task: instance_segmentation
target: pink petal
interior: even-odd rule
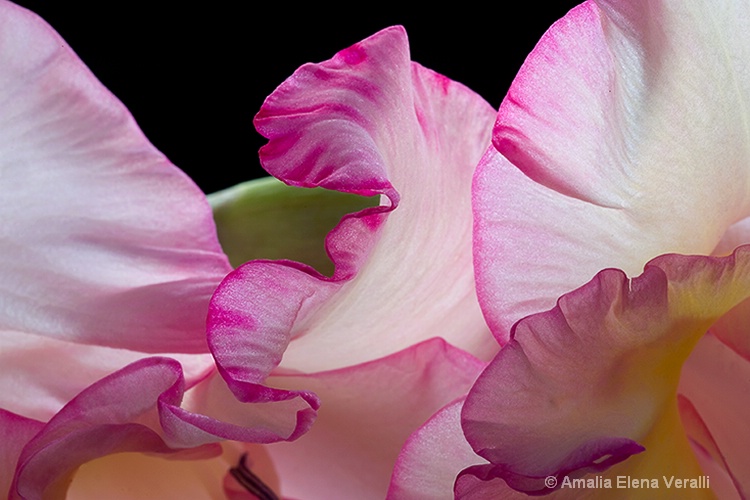
[[[0,407],[27,417],[47,421],[82,390],[107,375],[143,357],[142,353],[93,345],[79,344],[53,338],[12,332],[0,331],[0,383]],[[214,368],[213,360],[209,354],[171,355],[180,361],[188,386],[192,386]]]
[[[514,489],[532,493],[549,491],[542,481],[547,475],[580,477],[584,473],[604,470],[645,449],[645,453],[611,470],[642,477],[657,474],[701,474],[679,424],[676,393],[681,367],[702,335],[717,318],[750,297],[750,247],[746,246],[725,258],[666,255],[650,262],[642,275],[629,281],[620,270],[603,270],[590,283],[560,298],[555,309],[525,318],[514,327],[513,340],[501,350],[475,384],[464,405],[463,424],[467,438],[476,452],[492,464],[470,468],[463,473],[483,479],[503,478]]]
[[[750,217],[746,217],[728,228],[712,253],[715,255],[728,255],[732,253],[734,249],[741,245],[750,244]]]
[[[189,391],[181,408],[172,406],[173,417],[179,426],[188,421],[211,436],[219,436],[231,440],[250,443],[268,443],[283,440],[294,440],[306,432],[314,422],[319,403],[317,397],[305,391],[292,391],[274,390],[250,384],[240,384],[236,395],[231,392],[224,380],[216,372]]]
[[[389,28],[343,51],[325,63],[304,65],[269,97],[256,118],[256,128],[270,140],[260,153],[265,169],[288,184],[309,187],[315,186],[364,195],[383,195],[381,205],[348,216],[328,235],[327,249],[336,267],[333,279],[325,279],[308,267],[288,262],[252,262],[230,274],[214,296],[209,317],[209,340],[218,363],[229,378],[260,381],[276,366],[309,372],[345,367],[385,356],[437,335],[462,348],[488,358],[495,350],[476,302],[472,270],[470,188],[472,171],[488,142],[493,111],[481,98],[462,86],[409,61],[408,43],[403,28]]]
[[[400,449],[411,433],[443,406],[466,393],[485,363],[451,346],[440,339],[432,339],[390,356],[353,367],[308,375],[271,376],[268,383],[281,387],[304,387],[318,394],[323,402],[316,423],[309,432],[293,443],[277,443],[268,447],[281,481],[281,493],[286,497],[311,499],[318,498],[383,498],[387,491],[390,477]]]
[[[715,493],[717,498],[726,499],[740,499],[736,481],[732,476],[725,459],[710,431],[692,403],[686,398],[678,393],[678,406],[682,423],[688,436],[694,452],[703,472],[710,477],[711,489]]]
[[[0,60],[4,69],[0,78],[0,99],[3,119],[0,123],[0,146],[5,190],[0,211],[4,237],[0,239],[0,330],[8,333],[40,335],[60,340],[151,352],[205,352],[204,324],[209,296],[230,267],[217,242],[209,206],[199,189],[146,140],[126,109],[94,77],[60,37],[36,15],[4,1],[0,5]]]
[[[414,500],[423,499],[427,500],[452,499],[455,478],[461,470],[481,460],[474,452],[465,438],[461,426],[460,416],[464,401],[463,397],[441,409],[408,438],[396,462],[387,497],[390,500],[405,499]],[[505,492],[514,491],[505,486]]]
[[[501,342],[506,341],[511,325],[523,316],[552,307],[557,296],[584,283],[602,268],[617,267],[634,276],[650,258],[667,252],[710,254],[731,224],[750,216],[750,177],[745,103],[750,102],[750,83],[745,62],[750,58],[748,5],[735,3],[718,7],[708,2],[652,2],[647,5],[615,0],[583,3],[550,29],[524,64],[499,111],[492,140],[499,154],[490,150],[477,171],[474,192],[477,288],[490,327]]]
[[[18,462],[11,498],[40,498],[45,494],[56,491],[60,494],[64,493],[65,478],[71,477],[78,466],[93,459],[114,453],[130,451],[167,453],[170,449],[162,435],[156,402],[165,395],[168,402],[181,398],[182,386],[180,367],[176,362],[162,358],[151,358],[139,361],[89,387],[62,409],[25,447]]]
[[[274,421],[263,408],[254,415],[252,407],[248,408],[241,423],[234,414],[234,421],[221,421],[206,415],[198,415],[182,407],[184,384],[181,367],[176,361],[166,358],[145,358],[134,363],[90,386],[70,402],[58,413],[25,445],[18,461],[10,498],[40,498],[46,495],[64,495],[67,484],[79,466],[103,457],[126,452],[152,453],[178,459],[207,459],[221,453],[221,447],[215,443],[229,439],[265,442],[288,438],[297,430],[294,422],[288,426],[289,419]],[[215,474],[216,490],[221,492],[223,474]]]
[[[750,325],[750,302],[741,304],[720,318],[712,329],[713,335],[720,339],[723,344],[729,347],[750,363],[750,337],[748,334],[748,325]]]
[[[42,429],[43,423],[14,414],[2,409],[0,409],[0,453],[0,496],[7,498],[13,478],[12,472],[15,468],[19,457],[24,447],[30,439]]]
[[[707,335],[701,341],[685,364],[680,382],[680,393],[688,400],[702,420],[720,455],[717,460],[724,463],[724,467],[732,478],[741,497],[746,499],[750,494],[750,459],[747,452],[750,441],[750,431],[746,425],[750,407],[747,396],[750,391],[750,362],[743,358],[713,335]],[[686,426],[686,430],[691,437],[699,428]],[[747,336],[747,322],[743,329]]]

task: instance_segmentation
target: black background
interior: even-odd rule
[[[498,1],[494,10],[482,10],[456,1],[449,12],[435,8],[415,14],[378,9],[367,11],[367,4],[353,4],[350,11],[319,6],[291,7],[281,2],[267,1],[262,8],[243,2],[200,3],[201,9],[187,7],[186,2],[95,2],[21,0],[17,1],[46,18],[106,86],[127,105],[148,138],[178,166],[187,172],[206,193],[263,175],[257,159],[257,150],[265,141],[253,130],[252,119],[267,95],[302,63],[319,61],[391,24],[403,24],[409,34],[413,60],[471,87],[497,108],[521,63],[546,29],[578,1],[534,2],[504,8]]]

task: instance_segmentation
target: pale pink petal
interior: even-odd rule
[[[419,500],[454,499],[454,494],[463,500],[527,500],[530,496],[512,489],[501,478],[482,481],[471,475],[462,475],[457,482],[457,477],[462,469],[481,461],[468,444],[462,430],[460,419],[464,398],[448,405],[439,411],[421,427],[410,436],[400,454],[395,466],[387,498],[391,500]],[[580,490],[556,491],[551,498],[581,498]]]
[[[0,165],[4,189],[0,217],[3,221],[0,249],[0,330],[13,334],[33,334],[74,342],[153,352],[206,352],[204,325],[210,294],[230,268],[217,242],[210,209],[200,190],[147,141],[124,106],[97,81],[62,39],[38,17],[6,1],[0,2],[0,59],[3,69],[0,79]]]
[[[390,356],[352,367],[308,375],[271,376],[268,383],[280,387],[303,387],[319,395],[322,403],[316,423],[309,432],[295,442],[274,444],[267,446],[281,480],[281,494],[286,497],[310,499],[348,498],[367,499],[381,499],[385,496],[398,454],[411,433],[443,406],[466,393],[485,363],[437,339],[432,339]]]
[[[178,459],[207,459],[221,454],[221,447],[216,443],[226,440],[269,442],[286,438],[300,432],[294,419],[281,419],[272,422],[264,408],[253,414],[253,407],[249,406],[241,421],[220,421],[209,416],[195,414],[181,406],[184,394],[184,381],[180,364],[168,358],[146,358],[133,363],[90,386],[72,400],[45,425],[25,446],[18,461],[10,498],[34,498],[63,496],[78,466],[113,454],[129,452],[150,453]],[[223,479],[221,474],[215,474],[216,488],[220,492]]]
[[[162,358],[151,358],[141,360],[109,376],[86,389],[56,414],[24,449],[19,460],[10,498],[41,498],[45,494],[63,496],[67,483],[78,466],[96,458],[119,452],[169,452],[170,448],[161,435],[157,403],[165,393],[167,401],[181,397],[182,383],[179,363]]]
[[[469,393],[463,411],[463,427],[474,450],[492,465],[478,465],[463,472],[484,479],[503,478],[512,488],[531,493],[545,493],[544,477],[552,475],[560,481],[566,476],[605,470],[628,458],[623,464],[610,470],[642,477],[655,474],[701,475],[698,464],[692,454],[679,420],[676,393],[681,367],[694,347],[715,320],[750,296],[750,247],[745,246],[726,258],[667,255],[650,261],[642,275],[629,281],[620,270],[604,270],[585,286],[561,297],[553,310],[525,318],[514,326],[513,338],[494,359]],[[738,431],[736,422],[728,422],[727,432]],[[636,458],[628,457],[646,450]]]
[[[750,407],[748,396],[750,392],[750,362],[739,355],[713,335],[706,335],[699,343],[685,365],[680,383],[680,392],[692,405],[704,424],[720,453],[725,466],[742,498],[750,497],[750,457],[747,452],[750,442],[750,429],[747,424]],[[693,434],[695,426],[685,427],[689,435]],[[746,337],[750,331],[746,322],[743,329]]]
[[[724,456],[706,424],[691,402],[682,395],[678,394],[678,406],[680,417],[702,471],[710,477],[712,491],[716,493],[717,498],[726,499],[740,499],[737,484],[730,471]]]
[[[409,437],[396,462],[387,497],[390,500],[433,500],[454,498],[454,486],[459,497],[463,499],[489,500],[494,499],[515,500],[528,499],[528,495],[512,490],[503,480],[480,481],[470,484],[474,476],[462,476],[462,484],[454,485],[461,470],[482,460],[474,452],[465,438],[461,426],[461,412],[465,398],[461,398],[441,409],[422,426]]]
[[[750,217],[746,217],[732,225],[728,228],[711,254],[722,256],[720,255],[728,255],[732,253],[734,249],[741,245],[750,244]]]
[[[294,440],[307,431],[315,420],[318,403],[317,397],[305,391],[291,391],[273,390],[250,384],[240,385],[237,394],[233,394],[217,372],[212,375],[187,392],[181,408],[175,407],[171,409],[179,425],[183,421],[192,422],[213,436],[218,436],[237,441],[255,443],[264,443],[275,442],[281,439]],[[277,397],[269,396],[274,393]]]
[[[470,186],[473,169],[489,142],[489,132],[494,114],[489,105],[466,88],[411,62],[405,32],[396,26],[383,31],[337,54],[331,61],[303,66],[268,98],[255,121],[257,129],[270,140],[260,153],[265,169],[288,184],[309,187],[317,186],[362,195],[382,195],[382,204],[348,216],[328,235],[327,248],[336,268],[332,279],[326,279],[307,267],[287,262],[253,262],[229,275],[214,296],[209,317],[209,340],[219,364],[229,377],[259,381],[277,365],[307,372],[338,368],[382,357],[437,335],[473,353],[488,357],[496,350],[478,309],[472,273]]]
[[[448,405],[440,410],[409,437],[401,451],[395,465],[387,497],[390,500],[406,499],[411,500],[423,499],[427,500],[452,499],[455,478],[461,470],[482,460],[474,452],[464,436],[461,426],[460,416],[464,401],[463,398]],[[506,486],[505,490],[520,495]]]
[[[47,421],[84,388],[122,367],[143,357],[142,353],[127,350],[75,343],[42,336],[0,331],[0,407],[27,417]],[[210,354],[171,355],[180,361],[188,387],[192,386],[215,367]]]
[[[491,328],[501,342],[506,340],[511,325],[525,315],[552,307],[557,296],[589,280],[600,268],[618,267],[635,276],[649,259],[666,252],[711,254],[729,226],[750,215],[750,165],[746,102],[750,102],[750,71],[745,63],[750,57],[750,7],[742,2],[638,2],[604,1],[580,4],[548,31],[524,64],[499,111],[493,142],[499,153],[490,151],[479,167],[475,183],[477,289]]]
[[[747,301],[721,317],[712,329],[713,334],[725,344],[750,363],[750,327],[750,301]]]

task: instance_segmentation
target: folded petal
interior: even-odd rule
[[[66,405],[25,447],[19,459],[10,498],[64,497],[66,488],[78,466],[93,459],[119,452],[166,452],[170,450],[163,437],[158,419],[157,402],[164,394],[169,401],[181,397],[182,382],[179,364],[163,358],[151,358],[139,361],[109,376],[88,388]]]
[[[237,378],[246,366],[264,367],[248,377],[259,380],[281,361],[283,367],[309,372],[339,368],[389,355],[427,338],[440,336],[471,352],[488,357],[495,351],[476,303],[472,271],[470,189],[472,171],[488,143],[493,111],[481,98],[464,87],[411,62],[405,32],[400,28],[389,28],[337,54],[331,61],[303,66],[268,98],[255,120],[257,129],[270,140],[261,151],[261,161],[269,172],[291,186],[318,187],[369,196],[382,195],[381,204],[347,216],[330,234],[325,245],[335,265],[334,277],[327,279],[305,266],[288,262],[252,262],[230,274],[214,296],[209,317],[209,342],[224,373]]]
[[[464,397],[449,404],[440,410],[410,436],[401,451],[395,465],[387,496],[388,500],[407,499],[414,500],[423,499],[427,500],[452,499],[455,478],[462,469],[476,463],[480,459],[474,452],[464,437],[460,418]],[[520,495],[503,484],[505,491]]]
[[[180,459],[208,459],[221,454],[220,440],[236,440],[266,442],[288,438],[296,431],[295,420],[280,418],[274,422],[264,407],[254,414],[252,405],[246,409],[242,420],[230,410],[219,409],[232,417],[232,421],[221,421],[206,415],[199,415],[183,407],[184,381],[180,363],[167,358],[146,358],[133,363],[90,386],[74,398],[25,444],[17,463],[10,498],[63,498],[71,481],[80,479],[79,485],[83,491],[96,483],[88,484],[85,478],[100,466],[95,464],[79,478],[75,471],[82,465],[111,455],[123,453],[147,453]],[[111,459],[127,468],[136,468],[143,465],[142,460]],[[214,474],[216,492],[223,490],[223,474]],[[212,406],[203,404],[202,408],[211,410]],[[209,477],[201,472],[197,477]],[[189,397],[192,406],[198,405]]]
[[[386,493],[395,462],[409,435],[443,406],[465,394],[485,364],[440,339],[432,339],[387,357],[352,367],[306,375],[271,376],[268,383],[278,387],[303,387],[318,394],[323,403],[315,424],[309,432],[294,442],[269,445],[268,449],[280,478],[283,497],[321,499],[335,498],[382,499]],[[454,479],[450,478],[449,493]]]
[[[750,324],[750,302],[746,302],[738,306],[721,317],[717,322],[712,329],[712,334],[720,340],[725,345],[730,348],[741,357],[750,362],[750,337],[748,327]]]
[[[750,217],[746,217],[729,227],[720,240],[713,252],[714,255],[730,255],[738,246],[750,244]]]
[[[750,247],[745,246],[725,258],[666,255],[650,261],[642,275],[629,281],[621,270],[604,270],[585,286],[561,297],[555,309],[525,318],[514,327],[513,339],[502,349],[478,380],[466,400],[462,416],[465,433],[474,450],[492,464],[466,469],[465,473],[483,479],[502,478],[514,489],[531,493],[549,492],[543,481],[546,476],[556,476],[560,485],[564,476],[579,477],[587,472],[602,471],[624,460],[611,474],[628,473],[634,477],[701,476],[680,423],[676,397],[681,368],[697,343],[715,320],[750,296]]]
[[[268,443],[282,440],[293,440],[308,431],[316,417],[316,410],[319,404],[318,398],[307,391],[286,391],[267,388],[252,384],[240,384],[235,386],[238,390],[234,394],[218,373],[214,373],[189,391],[181,408],[173,407],[172,411],[177,422],[191,422],[197,427],[201,428],[211,436],[220,436],[226,439],[251,443]]]
[[[153,352],[205,352],[204,323],[210,294],[230,268],[217,242],[210,209],[201,191],[146,140],[126,109],[95,78],[58,35],[35,15],[6,1],[0,2],[0,59],[3,69],[0,79],[0,170],[5,188],[0,213],[3,222],[0,238],[0,330],[16,334],[33,334],[72,342]]]
[[[552,307],[557,296],[586,282],[601,268],[618,267],[635,276],[649,259],[666,252],[711,254],[730,225],[750,216],[750,165],[746,102],[750,102],[750,70],[745,63],[750,57],[748,4],[740,2],[636,2],[605,1],[584,3],[570,12],[544,35],[521,69],[499,111],[492,140],[497,152],[490,151],[477,170],[474,192],[477,284],[481,305],[498,340],[506,341],[511,325],[523,316]]]

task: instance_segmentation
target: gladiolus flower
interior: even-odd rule
[[[242,446],[221,441],[265,443],[297,437],[309,427],[318,401],[313,395],[279,391],[277,400],[247,391],[234,398],[217,373],[205,339],[205,320],[212,291],[231,268],[219,246],[209,205],[200,190],[146,141],[126,109],[96,80],[56,33],[35,15],[4,0],[0,4],[0,140],[3,199],[0,254],[0,492],[10,498],[62,498],[67,494],[104,498],[114,490],[138,492],[133,470],[158,479],[154,484],[139,478],[152,496],[160,497],[160,486],[172,494],[187,487],[191,498],[217,496],[224,490],[224,478],[245,450]],[[168,480],[181,475],[179,486]]]
[[[563,488],[565,478],[626,476],[657,479],[664,494],[666,478],[710,476],[710,487],[723,498],[747,497],[750,487],[747,463],[746,397],[748,376],[747,311],[750,283],[748,252],[750,210],[747,122],[750,93],[747,5],[740,2],[630,2],[616,0],[584,3],[551,28],[528,59],[499,110],[491,148],[480,163],[475,180],[475,253],[479,299],[494,335],[505,346],[474,385],[462,410],[463,429],[474,450],[489,462],[464,469],[455,486],[458,496],[468,498],[501,497],[513,489],[539,495],[559,487],[558,496],[578,497],[582,491]],[[666,493],[712,495],[707,488]],[[566,294],[603,268],[590,283]],[[611,489],[584,492],[606,496]]]
[[[270,141],[261,151],[261,160],[267,171],[291,186],[316,187],[377,198],[375,204],[345,217],[328,236],[325,244],[335,267],[329,278],[307,265],[289,261],[253,261],[238,268],[223,281],[212,299],[209,317],[209,342],[222,374],[229,383],[264,380],[269,392],[280,388],[312,390],[322,399],[319,417],[311,431],[294,443],[268,446],[285,496],[309,498],[382,498],[386,493],[394,463],[405,438],[439,408],[464,395],[484,364],[476,355],[488,359],[497,350],[477,305],[472,269],[470,187],[473,170],[487,146],[495,112],[486,102],[463,86],[410,61],[407,40],[402,28],[389,28],[341,52],[327,62],[302,66],[266,100],[254,124]],[[221,227],[232,222],[223,218],[242,197],[242,190],[217,202]]]

